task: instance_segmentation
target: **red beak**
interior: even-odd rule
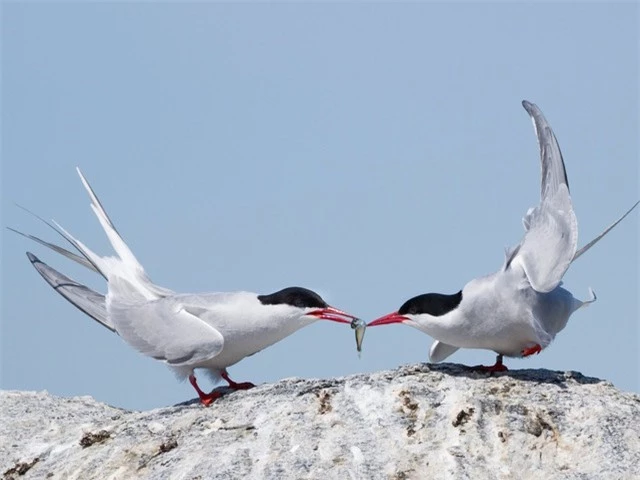
[[[307,314],[308,315],[316,317],[319,319],[334,321],[340,323],[351,323],[356,317],[333,307],[329,306],[329,307],[324,308],[313,311]]]
[[[369,327],[387,324],[397,323],[401,323],[406,320],[408,320],[408,318],[395,312],[382,316],[366,325]]]

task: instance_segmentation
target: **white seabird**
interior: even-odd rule
[[[502,364],[503,355],[514,357],[529,356],[546,348],[567,323],[570,316],[579,308],[595,301],[595,293],[590,288],[588,300],[579,300],[561,286],[563,276],[571,264],[602,238],[634,209],[640,202],[636,202],[629,210],[594,239],[578,250],[577,246],[578,234],[577,221],[572,204],[564,161],[554,133],[539,108],[528,101],[523,101],[523,106],[532,119],[539,145],[541,161],[541,197],[539,205],[528,210],[522,221],[526,232],[518,245],[506,251],[505,260],[500,270],[492,274],[471,280],[461,291],[451,295],[429,293],[417,296],[404,303],[397,312],[391,313],[369,323],[369,327],[400,322],[420,330],[436,339],[430,350],[430,361],[440,362],[461,348],[475,348],[493,350],[498,354],[495,366],[479,368],[491,371],[502,371],[508,368]]]
[[[290,287],[264,296],[250,292],[179,294],[153,283],[117,231],[85,177],[76,169],[91,199],[91,206],[117,255],[113,257],[100,257],[55,222],[51,223],[37,217],[59,233],[78,251],[80,255],[31,235],[12,230],[43,245],[100,274],[107,281],[107,294],[103,295],[55,270],[27,251],[28,258],[44,279],[60,294],[75,306],[106,328],[116,333],[129,345],[140,352],[166,364],[180,377],[188,377],[204,405],[208,405],[220,396],[219,392],[204,393],[198,386],[194,372],[198,368],[206,370],[216,380],[221,378],[227,381],[232,389],[245,389],[255,386],[249,382],[237,383],[230,379],[226,369],[243,359],[285,338],[301,328],[319,320],[328,320],[349,324],[357,318],[329,305],[317,293],[301,287]]]

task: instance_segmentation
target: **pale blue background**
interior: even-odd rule
[[[264,293],[295,284],[319,290],[334,305],[370,319],[398,308],[408,297],[430,291],[453,293],[470,279],[500,268],[504,246],[516,244],[522,235],[521,217],[540,195],[538,153],[532,126],[520,103],[524,97],[539,104],[552,125],[564,152],[583,245],[638,199],[638,5],[557,4],[340,4],[286,5],[4,4],[2,24],[2,223],[54,240],[56,235],[13,205],[14,201],[60,223],[89,246],[104,254],[111,252],[73,167],[81,165],[116,225],[154,281],[177,291],[248,290]],[[28,248],[59,270],[102,290],[100,277],[4,229],[2,235],[2,389],[48,390],[59,395],[90,395],[117,406],[144,409],[194,398],[190,384],[178,384],[164,365],[143,357],[60,298],[35,272],[23,254]],[[640,392],[638,345],[638,216],[637,211],[569,270],[564,284],[583,299],[592,285],[600,300],[576,315],[550,348],[532,359],[508,361],[510,368],[570,369],[610,380],[622,389]],[[326,377],[378,370],[427,360],[430,338],[406,326],[368,329],[361,361],[357,357],[350,328],[321,321],[229,369],[236,381],[271,382],[287,376]],[[493,362],[492,351],[465,351],[449,360],[470,364]]]

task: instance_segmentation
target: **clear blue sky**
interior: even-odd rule
[[[555,130],[564,154],[580,230],[580,245],[586,243],[638,199],[638,4],[362,4],[260,5],[30,4],[4,3],[2,25],[2,224],[57,241],[51,231],[14,206],[14,201],[57,221],[89,246],[104,254],[111,252],[73,167],[80,165],[111,217],[155,283],[183,292],[245,290],[266,293],[294,284],[318,290],[334,305],[369,319],[397,309],[408,297],[427,292],[455,293],[470,279],[499,269],[505,246],[518,243],[523,232],[520,218],[539,198],[538,152],[532,124],[519,102],[526,97],[540,106]],[[59,395],[91,395],[112,405],[143,409],[179,402],[196,396],[188,383],[179,384],[164,365],[142,356],[59,297],[32,268],[23,252],[29,249],[60,271],[103,291],[102,278],[2,228],[2,389],[46,390]],[[582,299],[592,285],[599,301],[576,314],[548,350],[532,359],[508,361],[509,367],[573,370],[608,379],[622,389],[639,392],[638,216],[636,212],[568,270],[564,285]],[[328,377],[393,368],[401,364],[427,361],[430,337],[401,325],[368,329],[360,361],[350,328],[321,321],[229,369],[236,381],[270,382],[286,377]],[[458,351],[450,360],[465,364],[492,363],[492,351]]]

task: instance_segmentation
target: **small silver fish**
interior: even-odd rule
[[[367,325],[365,321],[359,318],[354,318],[351,323],[351,328],[355,330],[355,334],[357,350],[360,353],[362,349],[362,344],[366,327]]]

